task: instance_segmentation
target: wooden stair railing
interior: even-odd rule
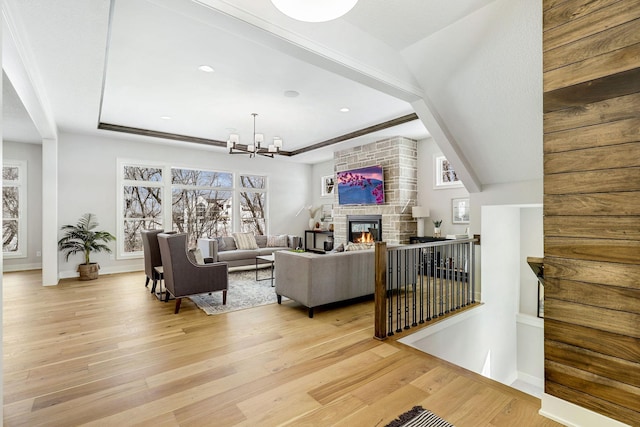
[[[476,305],[475,290],[474,244],[477,239],[457,239],[388,248],[386,242],[375,242],[375,315],[374,334],[375,338],[382,340],[416,327],[429,324],[467,308]]]

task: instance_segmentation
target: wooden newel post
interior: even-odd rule
[[[386,244],[385,242],[375,242],[375,304],[374,311],[375,319],[374,330],[375,338],[382,340],[387,338],[386,324],[387,298],[386,292],[387,264],[386,259],[387,255]]]

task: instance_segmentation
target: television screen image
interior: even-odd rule
[[[384,204],[384,187],[383,168],[379,165],[362,168],[337,172],[337,181],[338,199],[340,205],[351,205]]]

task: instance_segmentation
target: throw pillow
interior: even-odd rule
[[[251,233],[233,233],[233,236],[236,243],[237,248],[241,250],[245,250],[256,249],[258,248],[254,235]]]
[[[267,239],[267,247],[285,247],[289,246],[287,244],[288,240],[287,235],[280,235],[278,236],[268,236]]]
[[[194,262],[199,265],[203,265],[205,264],[203,256],[201,251],[199,248],[195,248],[189,250],[190,259]]]
[[[226,246],[225,241],[223,237],[218,237],[214,239],[218,242],[218,251],[224,251],[226,250]]]
[[[342,242],[341,244],[334,248],[335,249],[331,252],[344,252],[345,250],[344,244]]]
[[[374,244],[372,243],[354,243],[350,242],[345,246],[345,251],[350,251],[367,250],[373,248]]]

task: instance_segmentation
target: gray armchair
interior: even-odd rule
[[[162,262],[159,248],[157,235],[164,232],[162,229],[158,230],[146,229],[141,231],[141,235],[143,247],[144,259],[146,278],[145,287],[148,287],[149,281],[152,280],[153,282],[151,293],[155,292],[156,285],[158,280],[162,280],[162,276],[155,270],[155,267],[162,266]]]
[[[159,234],[158,239],[164,273],[165,288],[167,292],[165,299],[167,302],[170,294],[176,298],[175,313],[179,312],[182,297],[218,291],[223,291],[223,304],[226,304],[226,300],[228,285],[228,267],[226,263],[213,263],[199,265],[189,259],[186,246],[187,234],[182,233],[178,234]]]

